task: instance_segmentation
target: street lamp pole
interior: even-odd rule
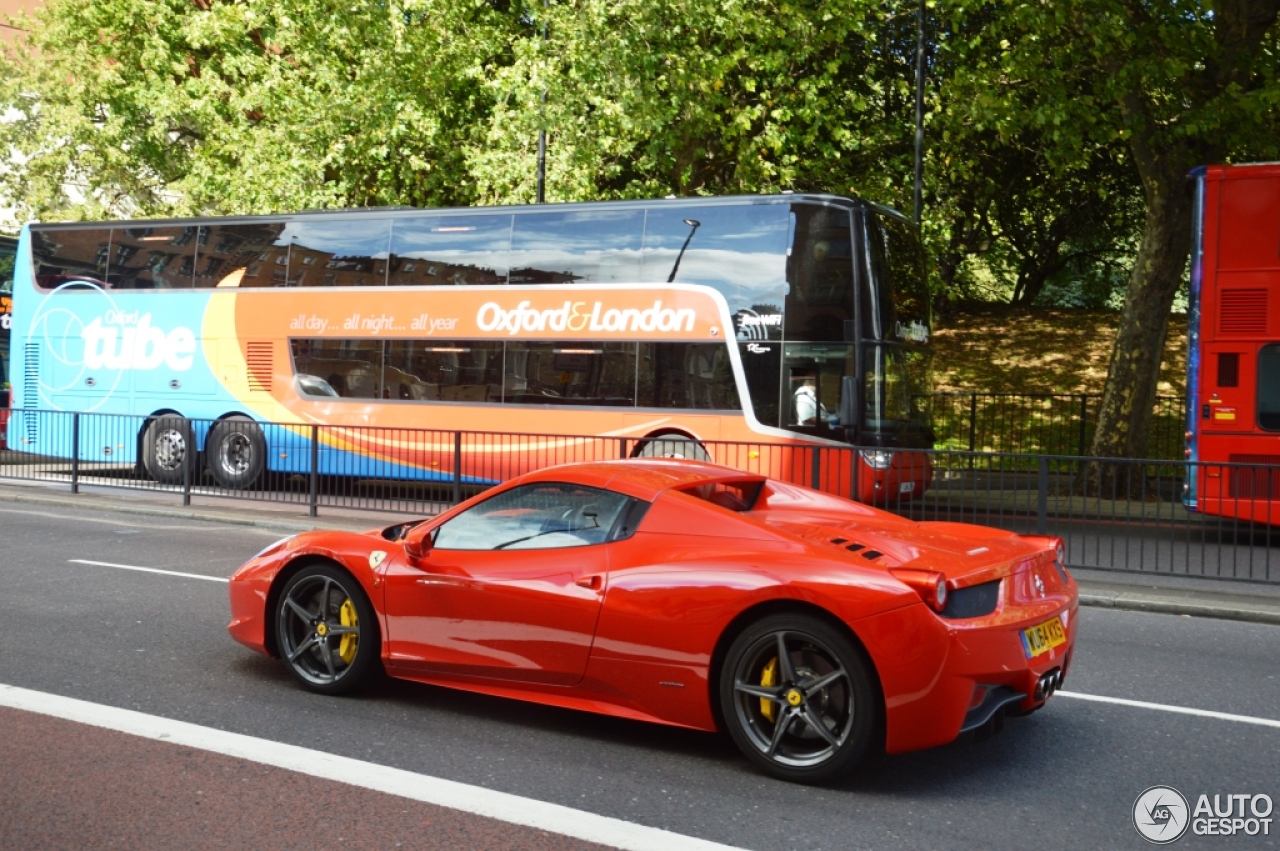
[[[925,21],[926,7],[925,0],[919,0],[917,20],[916,70],[915,151],[914,202],[914,220],[917,225],[921,224],[922,210],[923,146],[924,135],[923,128],[925,57]]]
[[[668,283],[674,282],[681,260],[693,236],[697,229],[701,225],[700,221],[692,219],[683,219],[684,223],[689,226],[691,229],[682,246],[678,254],[668,279]]]
[[[540,97],[539,128],[537,149],[536,184],[536,204],[545,204],[546,145],[545,110],[547,98],[547,90],[545,82]],[[542,42],[544,58],[548,32],[545,12],[548,7],[549,0],[543,0],[544,18],[542,25]]]

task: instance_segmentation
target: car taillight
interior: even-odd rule
[[[909,568],[891,568],[890,573],[917,592],[923,601],[936,611],[940,612],[945,609],[948,597],[948,590],[945,578],[941,573],[935,571]]]

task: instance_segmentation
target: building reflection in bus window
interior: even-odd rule
[[[387,259],[389,255],[391,223],[390,219],[367,219],[359,217],[346,219],[290,221],[278,240],[287,253],[277,249],[274,265],[282,267],[285,286],[384,286],[387,278]]]
[[[494,215],[444,216],[396,219],[392,231],[390,268],[388,283],[393,286],[506,284],[508,274],[508,257],[513,217],[509,214]]]

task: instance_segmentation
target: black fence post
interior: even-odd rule
[[[1078,450],[1077,454],[1082,457],[1086,454],[1085,450],[1087,415],[1087,403],[1088,397],[1083,394],[1080,397],[1080,414],[1079,431]]]
[[[454,460],[453,497],[452,501],[455,506],[462,501],[461,491],[462,447],[462,431],[456,431],[454,437]]]
[[[975,460],[972,454],[975,450],[976,442],[976,414],[977,410],[976,399],[977,393],[971,393],[970,396],[968,450],[970,454],[969,461],[970,469],[974,468]]]
[[[628,438],[624,437],[618,439],[619,449],[619,459],[626,459],[628,456]]]
[[[74,495],[79,493],[80,462],[80,454],[79,450],[80,442],[80,412],[72,413],[72,459],[71,482],[71,491]]]
[[[318,493],[319,475],[318,471],[319,453],[318,424],[312,424],[310,436],[309,467],[309,517],[318,517]]]
[[[810,487],[815,490],[819,490],[821,481],[821,457],[822,447],[816,445],[812,447],[811,478],[811,483]]]
[[[183,494],[182,505],[187,507],[191,505],[192,472],[198,461],[195,445],[194,429],[184,429],[186,436],[190,438],[190,444],[186,446],[182,460],[183,470]]]
[[[1047,456],[1041,455],[1038,459],[1038,494],[1036,534],[1043,535],[1047,534],[1047,512],[1049,473],[1049,460]]]

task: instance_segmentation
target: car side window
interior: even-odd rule
[[[619,493],[565,483],[536,483],[515,488],[497,495],[452,518],[434,531],[435,549],[460,550],[544,549],[576,547],[605,542],[629,499]]]

